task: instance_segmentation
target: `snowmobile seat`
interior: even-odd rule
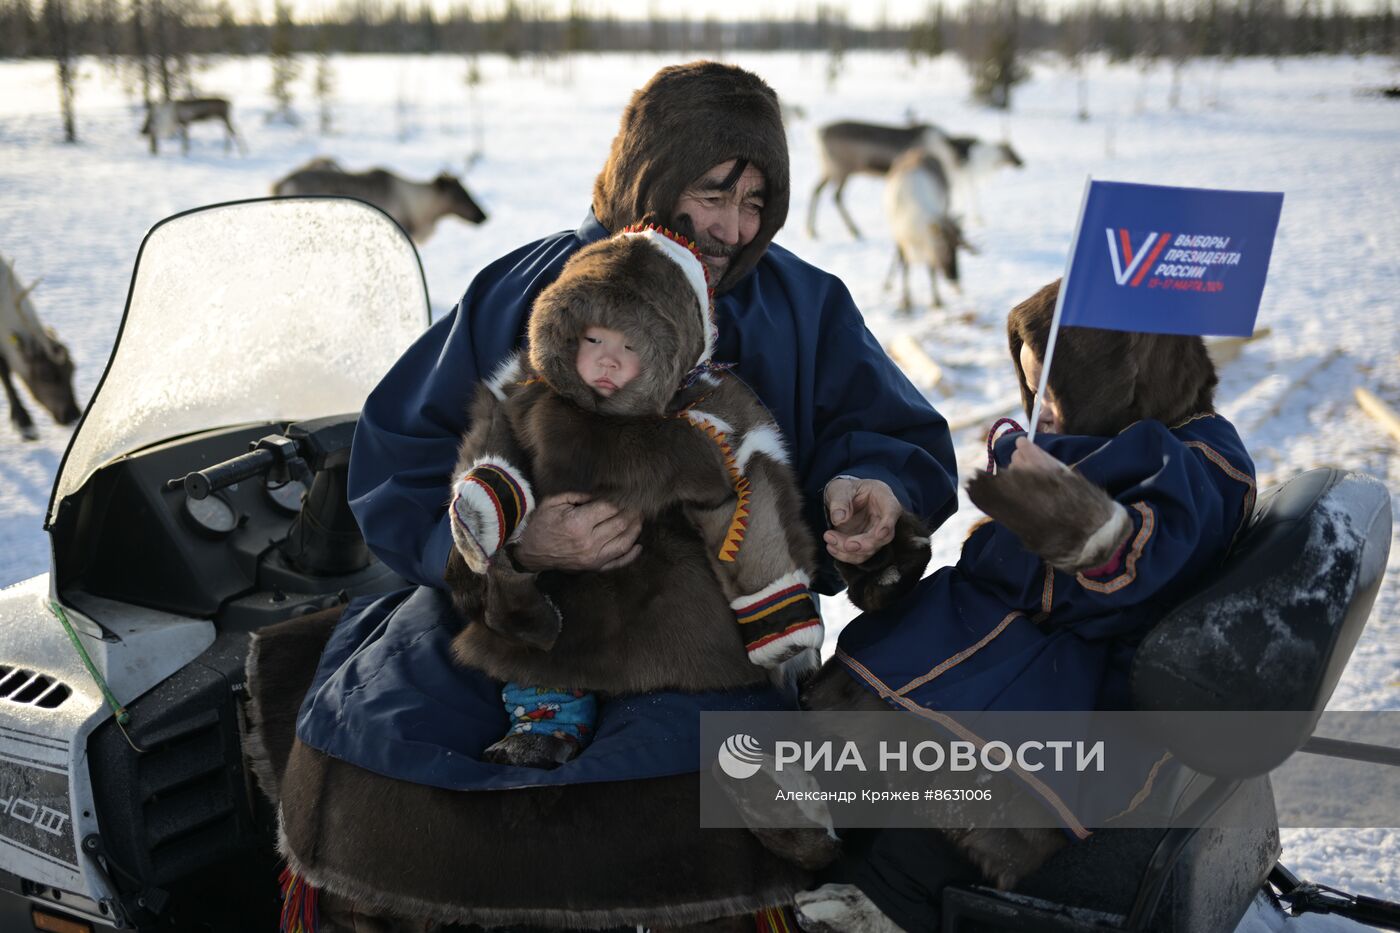
[[[1292,478],[1263,499],[1220,574],[1158,622],[1138,649],[1132,673],[1134,704],[1146,711],[1235,711],[1241,715],[1210,716],[1210,729],[1201,729],[1202,718],[1159,717],[1158,731],[1174,754],[1200,772],[1224,777],[1241,778],[1264,774],[1278,766],[1309,738],[1336,685],[1367,620],[1385,572],[1391,541],[1390,493],[1383,484],[1367,475],[1319,468]],[[1267,731],[1247,712],[1266,710],[1297,714],[1271,717]]]
[[[1263,496],[1221,572],[1156,623],[1137,652],[1132,673],[1133,701],[1140,710],[1159,713],[1157,735],[1186,766],[1174,776],[1171,791],[1180,825],[1167,829],[1102,829],[1081,843],[1069,846],[1009,894],[979,887],[951,887],[944,892],[943,921],[947,933],[995,930],[1197,931],[1234,929],[1274,867],[1280,851],[1275,804],[1267,773],[1306,743],[1333,691],[1367,620],[1385,571],[1391,540],[1390,494],[1382,483],[1366,475],[1325,468],[1302,473]],[[1219,725],[1202,731],[1200,716],[1186,726],[1165,714],[1182,711],[1236,711],[1211,717]],[[1257,727],[1258,711],[1295,713],[1264,730]]]

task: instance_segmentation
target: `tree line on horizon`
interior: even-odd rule
[[[273,63],[272,95],[286,113],[300,55],[315,54],[318,97],[334,86],[327,58],[330,53],[467,54],[501,54],[516,60],[606,52],[646,52],[720,56],[733,51],[807,51],[827,54],[827,83],[835,84],[847,51],[876,50],[907,54],[913,62],[953,52],[967,64],[975,100],[993,107],[1010,108],[1013,87],[1029,75],[1024,61],[1030,53],[1055,53],[1082,76],[1086,57],[1105,54],[1112,61],[1171,62],[1175,102],[1182,64],[1193,59],[1324,54],[1398,54],[1400,43],[1392,0],[1381,0],[1366,10],[1353,9],[1346,0],[1180,0],[1131,3],[1127,0],[1079,0],[1051,14],[1044,0],[971,0],[951,11],[935,0],[917,21],[854,26],[838,8],[821,4],[808,17],[738,21],[677,16],[654,1],[645,20],[594,14],[576,0],[564,16],[545,12],[536,4],[511,0],[489,15],[462,0],[447,15],[435,13],[427,0],[348,0],[312,21],[295,22],[289,0],[275,0],[271,21],[236,16],[229,0],[0,0],[0,58],[52,58],[57,65],[65,137],[74,140],[74,58],[93,55],[136,76],[144,105],[197,95],[197,67],[212,56],[270,56]],[[1080,117],[1087,117],[1081,81]]]

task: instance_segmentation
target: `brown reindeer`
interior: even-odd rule
[[[824,125],[818,132],[818,147],[822,173],[812,194],[807,223],[808,236],[816,237],[815,221],[819,195],[828,183],[835,182],[834,198],[837,208],[851,233],[858,240],[861,235],[840,198],[849,175],[860,173],[885,175],[900,155],[910,149],[918,149],[938,159],[942,164],[950,186],[964,189],[969,202],[974,198],[972,184],[975,176],[989,173],[1003,167],[1022,167],[1022,161],[1008,143],[989,143],[970,136],[950,136],[937,126],[922,123],[901,126],[845,121]]]
[[[17,375],[38,402],[63,426],[75,422],[81,413],[72,388],[73,364],[66,348],[51,330],[41,325],[29,297],[37,282],[23,288],[10,263],[0,256],[0,377],[10,408],[10,419],[25,441],[38,439],[38,432],[11,379],[11,374]]]
[[[140,132],[150,138],[151,153],[156,154],[158,150],[158,139],[178,131],[181,137],[183,153],[189,154],[189,124],[206,120],[220,120],[225,128],[225,152],[229,151],[231,143],[236,142],[241,153],[246,154],[246,148],[237,133],[230,119],[231,103],[225,98],[189,98],[156,103],[149,109]]]
[[[309,195],[333,195],[360,199],[377,206],[395,220],[416,243],[426,242],[441,217],[453,214],[470,223],[481,224],[488,216],[473,199],[457,177],[444,172],[429,182],[417,182],[406,180],[383,168],[374,168],[362,173],[347,172],[330,158],[316,158],[274,183],[273,193],[278,196]]]
[[[818,146],[822,173],[812,194],[807,221],[808,236],[816,237],[816,213],[820,194],[828,183],[835,182],[834,201],[852,236],[860,240],[861,234],[844,206],[841,194],[850,175],[860,173],[885,175],[899,156],[913,147],[938,155],[946,164],[954,164],[955,158],[946,135],[940,128],[927,124],[915,124],[905,127],[847,121],[828,124],[818,130]]]

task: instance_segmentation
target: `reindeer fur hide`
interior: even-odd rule
[[[298,709],[339,610],[277,624],[258,632],[249,660],[248,750],[262,789],[280,803],[279,850],[290,866],[319,889],[354,901],[360,911],[482,926],[529,925],[589,929],[639,925],[658,927],[698,923],[787,903],[810,883],[809,874],[766,851],[748,831],[698,828],[698,775],[493,792],[450,791],[383,777],[320,753],[295,739],[295,716],[278,712]],[[541,906],[541,878],[547,876],[551,901]]]

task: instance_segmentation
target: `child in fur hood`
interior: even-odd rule
[[[804,691],[803,705],[816,709],[985,710],[1082,710],[1131,708],[1128,675],[1136,647],[1158,618],[1219,566],[1252,513],[1255,497],[1254,465],[1234,426],[1213,410],[1216,373],[1200,337],[1064,328],[1060,334],[1034,444],[1017,427],[988,437],[989,467],[966,485],[972,501],[992,519],[973,527],[956,564],[929,575],[896,607],[859,616],[842,631],[835,655]],[[1009,889],[1066,843],[1089,836],[1071,792],[1044,778],[1024,794],[1058,813],[1065,831],[973,828],[918,836],[880,834],[859,859],[844,859],[846,885],[834,885],[800,896],[821,929],[888,930],[891,918],[906,930],[934,930],[938,893],[949,880],[982,877]],[[1059,286],[1055,281],[1010,311],[1008,342],[1027,415],[1032,411]],[[840,566],[853,594],[868,584],[869,568]]]
[[[755,395],[711,359],[716,335],[705,271],[690,241],[653,225],[640,225],[580,251],[537,299],[529,320],[529,355],[513,358],[479,390],[470,432],[460,448],[451,505],[454,545],[448,576],[459,612],[470,622],[453,641],[457,660],[506,682],[503,695],[512,724],[506,737],[486,751],[490,761],[551,767],[572,757],[590,739],[595,691],[615,693],[751,684],[790,657],[821,644],[823,629],[808,585],[814,564],[814,544],[801,519],[800,496],[777,427]],[[535,501],[558,492],[583,493],[641,513],[646,523],[639,558],[613,570],[581,574],[518,572],[506,549],[528,521]]]

